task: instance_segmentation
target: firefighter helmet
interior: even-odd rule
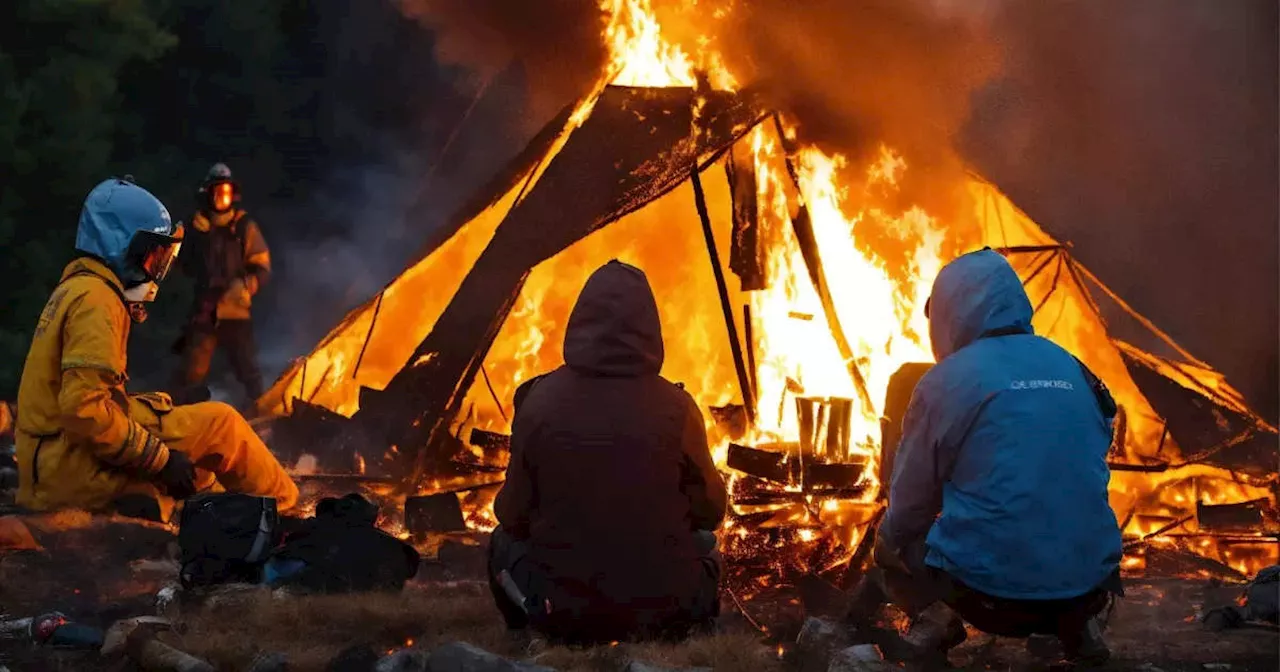
[[[178,253],[182,238],[182,227],[173,223],[165,206],[153,195],[127,178],[111,178],[97,185],[86,198],[79,219],[75,246],[77,250],[98,257],[115,273],[127,290],[148,283],[158,283],[164,279]]]
[[[198,196],[201,207],[215,213],[222,213],[231,209],[235,203],[240,200],[240,189],[238,183],[234,180],[232,172],[225,163],[217,162],[209,169],[198,191]]]

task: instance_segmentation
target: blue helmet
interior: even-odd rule
[[[174,225],[166,208],[155,196],[126,178],[110,178],[97,185],[86,198],[79,220],[75,246],[78,251],[90,254],[104,261],[126,287],[162,280],[177,253],[182,234],[181,227]]]

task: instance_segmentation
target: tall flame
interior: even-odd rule
[[[744,140],[756,175],[758,215],[765,250],[766,288],[749,292],[731,286],[732,296],[749,304],[756,399],[756,419],[743,441],[751,445],[796,443],[800,432],[795,396],[856,399],[849,449],[867,463],[860,500],[812,502],[779,513],[802,525],[794,540],[811,545],[820,539],[810,525],[835,525],[845,531],[840,541],[852,549],[869,518],[867,503],[878,494],[879,423],[889,378],[903,363],[933,361],[923,309],[933,279],[949,255],[982,243],[982,224],[952,221],[944,225],[919,206],[888,208],[910,168],[905,158],[887,146],[861,171],[851,169],[847,157],[807,145],[788,157],[785,147],[794,144],[794,130],[783,120],[785,139],[767,124],[756,127]],[[723,467],[729,441],[709,410],[742,401],[728,354],[726,326],[712,299],[717,294],[686,186],[587,238],[533,270],[484,364],[492,395],[473,388],[471,397],[479,407],[488,396],[508,400],[521,381],[558,365],[565,319],[587,274],[612,257],[645,268],[654,287],[670,347],[663,375],[685,382],[705,411],[717,461]],[[652,0],[599,0],[608,17],[604,34],[610,57],[600,86],[689,87],[705,81],[718,90],[737,90],[739,82],[712,48],[689,53],[665,36]],[[1198,500],[1266,497],[1262,489],[1245,485],[1227,487],[1224,472],[1205,467],[1193,478],[1184,473],[1170,475],[1163,485],[1148,475],[1118,474],[1112,485],[1112,500],[1130,538],[1149,533]],[[829,320],[791,223],[798,203],[806,209],[834,312]],[[1094,325],[1068,316],[1052,323],[1053,337],[1077,352],[1107,338]],[[1195,548],[1241,571],[1253,569],[1268,556],[1237,550],[1231,557],[1204,539]],[[1124,381],[1117,393],[1123,402],[1140,398],[1118,359],[1101,363],[1103,376]],[[727,187],[710,180],[707,199],[716,223],[729,221]],[[1137,440],[1150,441],[1159,430],[1139,416],[1128,430]],[[730,544],[752,538],[746,527],[729,522],[724,532]],[[477,413],[479,424],[501,427],[506,408]],[[842,331],[853,361],[848,361],[832,337],[833,328]],[[579,124],[594,106],[594,97],[585,101],[574,116]],[[861,373],[866,391],[859,390],[850,372],[850,363]],[[1144,401],[1130,404],[1140,416],[1151,411]],[[1142,564],[1140,554],[1126,560],[1126,569]],[[1129,515],[1141,500],[1143,516]],[[670,226],[672,221],[690,221],[690,226]]]

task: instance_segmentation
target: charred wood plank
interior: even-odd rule
[[[486,451],[509,451],[511,443],[511,436],[477,428],[473,428],[470,434],[470,444]]]
[[[803,487],[807,491],[816,493],[825,490],[847,490],[853,488],[866,469],[866,463],[831,463],[809,462],[804,465],[803,476]]]
[[[1165,463],[1141,464],[1114,462],[1109,461],[1107,464],[1112,471],[1133,472],[1150,473],[1157,473],[1165,471],[1171,468],[1169,464]]]
[[[1196,520],[1200,528],[1208,530],[1239,531],[1262,530],[1265,521],[1264,511],[1271,508],[1269,499],[1262,498],[1253,500],[1228,504],[1214,505],[1197,502],[1196,509]]]
[[[784,485],[790,483],[794,480],[793,468],[785,453],[764,450],[731,443],[728,449],[726,464],[729,468],[769,481]]]
[[[729,184],[732,204],[732,232],[729,267],[739,278],[742,290],[749,291],[765,289],[767,278],[763,252],[760,240],[760,226],[757,196],[758,190],[754,159],[749,150],[735,146],[729,153],[725,161],[726,176]]]
[[[414,534],[424,534],[432,532],[455,532],[467,530],[460,502],[456,493],[449,492],[422,496],[411,496],[406,498],[404,509],[405,529]]]

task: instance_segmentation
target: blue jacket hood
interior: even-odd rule
[[[128,274],[125,257],[134,235],[140,231],[172,236],[175,229],[167,210],[160,200],[145,189],[125,179],[112,178],[99,183],[87,196],[80,215],[75,245],[76,249],[102,259],[117,276],[124,279]]]
[[[936,361],[940,361],[986,334],[997,331],[1004,333],[1033,333],[1031,322],[1033,310],[1019,277],[1004,257],[996,251],[987,248],[960,256],[944,267],[935,280],[929,304],[930,319],[929,324],[931,342]]]

